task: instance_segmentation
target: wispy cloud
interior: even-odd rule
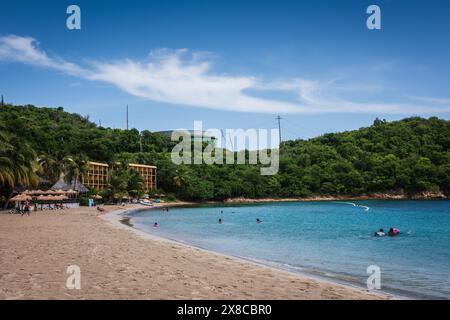
[[[44,51],[37,49],[37,43],[33,38],[27,37],[22,37],[14,35],[7,35],[9,36],[0,37],[0,60],[7,60],[21,62],[27,64],[58,70],[66,73],[72,75],[80,76],[84,74],[84,70],[83,70],[75,64],[56,57],[50,58]]]
[[[412,96],[410,95],[406,97],[411,100],[416,101],[434,104],[439,105],[447,106],[450,105],[450,99],[442,98],[430,97]]]
[[[315,113],[332,112],[392,114],[423,114],[441,112],[450,112],[450,103],[444,99],[436,100],[432,98],[410,100],[392,103],[378,102],[357,102],[342,98],[340,93],[349,91],[352,86],[341,87],[334,81],[322,81],[300,78],[271,81],[247,75],[230,75],[214,72],[212,61],[208,55],[204,55],[184,49],[178,50],[154,50],[145,61],[126,59],[115,61],[93,61],[84,66],[67,61],[59,57],[50,56],[38,47],[38,43],[33,38],[10,35],[0,37],[0,60],[13,61],[58,71],[73,76],[92,81],[98,81],[110,84],[134,96],[158,102],[220,110],[267,113]],[[288,101],[248,94],[249,90],[255,92],[275,91],[295,93],[296,98]],[[354,86],[357,91],[358,85]]]

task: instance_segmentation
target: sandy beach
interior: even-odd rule
[[[33,213],[29,216],[0,214],[0,299],[383,299],[389,297],[342,285],[277,270],[173,242],[144,236],[137,231],[118,222],[118,213],[138,207],[129,206],[125,208],[110,206],[107,214],[101,214],[94,208],[84,208]],[[66,272],[68,265],[78,265],[81,270],[81,290],[66,289],[66,281],[69,276]]]

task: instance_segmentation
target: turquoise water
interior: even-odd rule
[[[308,273],[359,286],[366,286],[367,270],[368,265],[378,265],[381,270],[381,290],[414,298],[450,298],[450,201],[372,201],[355,201],[354,204],[370,207],[369,211],[347,202],[306,202],[261,204],[257,205],[207,206],[180,208],[171,208],[168,213],[158,210],[148,210],[130,214],[131,222],[135,227],[151,234],[180,241],[218,252],[258,261],[274,266],[296,272]],[[387,237],[379,238],[373,236],[374,231],[383,228],[387,231],[391,226],[401,229],[401,235],[394,238]],[[158,222],[159,228],[153,228],[153,222]],[[263,221],[259,224],[255,223],[257,218]],[[222,224],[217,223],[219,218],[223,220]]]

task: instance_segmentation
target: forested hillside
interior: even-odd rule
[[[396,192],[415,193],[425,191],[449,193],[450,187],[450,122],[433,117],[428,119],[410,118],[390,123],[377,119],[372,126],[353,131],[328,134],[309,140],[286,141],[282,144],[279,174],[272,176],[261,176],[258,165],[174,165],[170,159],[170,151],[174,145],[169,137],[148,131],[124,130],[99,127],[80,115],[67,113],[61,108],[39,108],[32,106],[18,106],[6,105],[0,107],[0,182],[4,188],[13,179],[15,184],[31,184],[35,180],[21,178],[26,173],[20,173],[26,163],[38,158],[62,159],[67,156],[84,157],[89,160],[107,162],[124,161],[154,164],[158,166],[158,186],[162,192],[171,193],[180,198],[192,200],[221,200],[233,197],[259,198],[264,197],[303,197],[317,195],[359,195],[377,192]],[[52,177],[49,172],[34,170],[37,174]],[[21,170],[13,169],[21,162]],[[30,164],[31,173],[34,167]]]

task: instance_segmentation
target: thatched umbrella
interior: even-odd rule
[[[93,198],[98,200],[104,198],[100,195],[94,195]]]
[[[68,189],[70,190],[66,191],[66,194],[78,194],[78,192],[72,189]]]
[[[57,189],[59,190],[54,191],[54,194],[63,195],[65,195],[67,192],[61,189]]]
[[[44,191],[43,194],[50,195],[55,195],[56,193],[56,191],[50,190],[51,189]]]
[[[25,194],[19,194],[9,200],[11,201],[27,201],[32,200],[32,197]]]

